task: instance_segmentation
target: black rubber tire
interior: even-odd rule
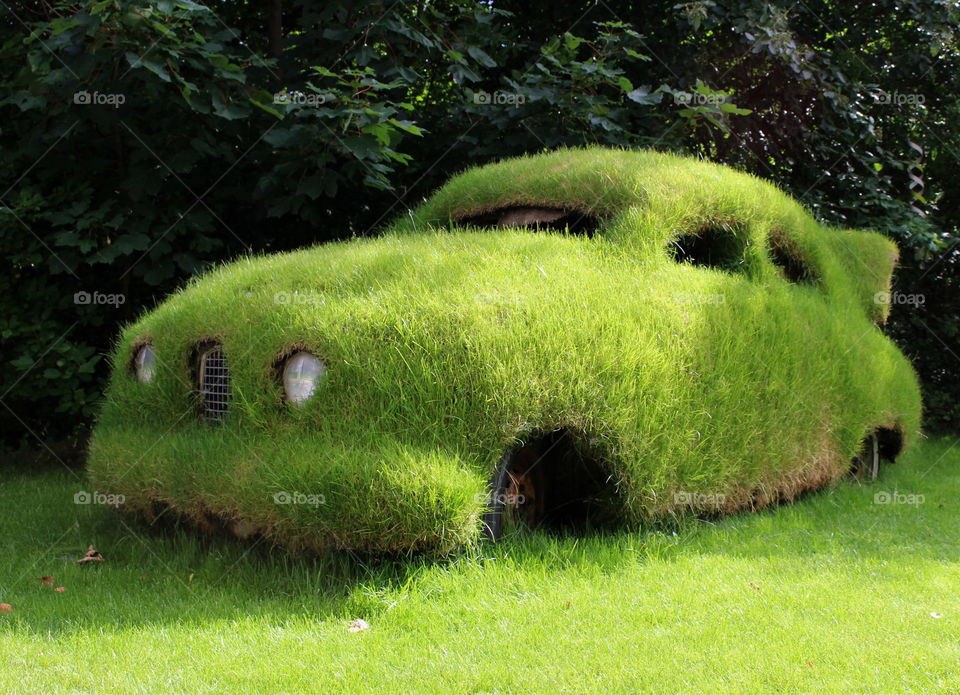
[[[511,520],[511,527],[519,525],[529,527],[537,525],[543,517],[542,495],[544,491],[543,469],[540,465],[542,448],[536,444],[513,448],[506,452],[499,462],[488,487],[487,510],[482,518],[482,529],[485,536],[495,542],[503,537],[506,525],[505,516],[518,508],[510,505],[508,491],[510,487],[512,470],[515,464],[522,465],[525,469],[516,476],[532,487],[534,504],[525,508],[526,521]],[[531,464],[528,459],[531,455],[537,459]]]

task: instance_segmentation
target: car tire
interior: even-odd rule
[[[503,456],[490,482],[486,511],[482,518],[482,528],[485,536],[491,540],[497,541],[521,528],[534,528],[543,520],[545,505],[544,471],[539,464],[543,455],[539,445],[525,445],[510,450]]]

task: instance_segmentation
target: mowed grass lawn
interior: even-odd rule
[[[89,487],[67,470],[0,469],[0,602],[12,604],[15,612],[0,616],[0,692],[7,693],[670,693],[960,693],[960,449],[955,439],[922,442],[872,483],[845,482],[791,506],[714,521],[698,521],[636,533],[574,538],[529,534],[450,561],[380,561],[348,555],[292,559],[277,551],[224,538],[200,539],[187,531],[153,529],[101,506],[73,504],[74,493]],[[107,560],[91,567],[74,564],[91,543]],[[874,497],[896,491],[900,503],[877,504]],[[349,620],[367,620],[370,629],[348,632]],[[40,583],[49,574],[64,591]]]

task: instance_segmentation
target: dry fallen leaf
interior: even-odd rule
[[[59,593],[62,593],[66,591],[65,587],[61,586],[55,588],[55,591]]]
[[[11,604],[4,603],[0,603],[0,614],[11,614],[14,610]]]
[[[368,623],[362,619],[357,618],[349,623],[348,632],[352,633],[357,632],[368,629],[370,627]]]
[[[103,556],[91,545],[89,545],[85,556],[76,562],[79,564],[94,562],[100,562],[104,561]]]
[[[52,586],[56,579],[52,576],[44,576],[39,578],[40,583],[44,586]]]
[[[749,585],[753,588],[758,591],[762,590],[761,589],[760,587],[752,582],[750,582]]]

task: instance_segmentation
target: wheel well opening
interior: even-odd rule
[[[514,514],[519,525],[564,533],[581,533],[612,528],[622,522],[623,508],[618,481],[603,458],[591,450],[585,438],[567,428],[525,437],[522,442],[507,452],[492,486],[495,494],[501,495],[498,501],[512,507],[501,514]],[[493,536],[500,536],[498,526]]]
[[[864,436],[858,452],[851,461],[851,472],[854,477],[860,478],[866,475],[876,476],[881,462],[893,463],[899,455],[903,447],[903,433],[899,426],[885,427],[870,428]]]
[[[890,428],[882,427],[878,427],[874,432],[877,438],[880,458],[892,462],[898,457],[903,447],[903,435],[902,430],[896,427]]]

